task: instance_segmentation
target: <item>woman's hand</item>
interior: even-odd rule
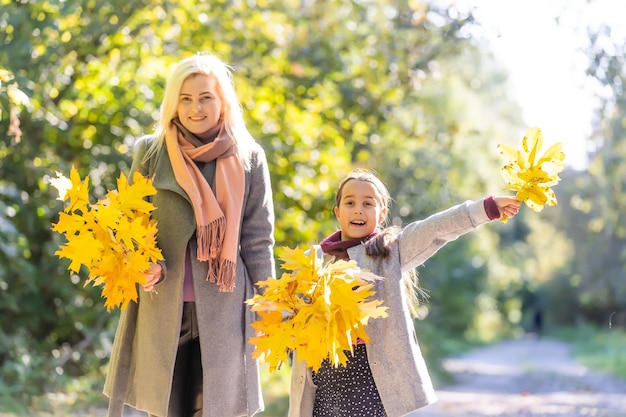
[[[153,290],[155,285],[161,280],[163,273],[163,269],[161,264],[157,263],[152,263],[147,271],[143,272],[146,278],[146,281],[143,285],[143,290],[149,292]]]
[[[497,206],[500,213],[501,218],[511,219],[518,213],[522,205],[522,202],[513,197],[494,197],[494,200]]]

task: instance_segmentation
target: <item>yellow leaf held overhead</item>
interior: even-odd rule
[[[145,282],[144,272],[149,268],[150,263],[163,259],[160,249],[156,245],[157,224],[150,216],[154,206],[144,198],[155,194],[156,190],[149,179],[136,172],[133,177],[133,184],[129,184],[122,173],[118,180],[118,190],[109,191],[105,198],[92,205],[89,200],[89,176],[82,181],[76,169],[72,168],[69,179],[57,172],[57,178],[51,180],[51,185],[58,190],[60,200],[68,202],[65,209],[59,213],[59,220],[51,229],[65,236],[67,242],[57,250],[56,255],[70,260],[69,270],[77,274],[83,265],[90,273],[84,285],[102,286],[102,296],[108,311],[115,307],[124,309],[130,301],[136,301],[138,296],[136,286]]]
[[[552,145],[541,157],[539,154],[543,144],[543,136],[541,130],[536,127],[530,127],[522,140],[521,146],[518,150],[508,145],[498,144],[498,150],[505,160],[505,164],[501,170],[504,179],[508,186],[504,189],[515,191],[517,199],[526,203],[532,210],[539,212],[543,210],[544,205],[555,206],[557,202],[554,192],[551,188],[560,181],[559,173],[564,169],[564,153],[562,152],[563,144],[559,142]]]
[[[287,362],[289,351],[297,351],[298,359],[303,361],[314,370],[318,370],[325,359],[329,359],[333,366],[345,365],[347,358],[345,351],[352,351],[354,343],[359,339],[369,342],[365,327],[370,319],[387,317],[386,307],[381,307],[382,301],[374,299],[373,282],[381,278],[357,267],[355,261],[341,261],[324,263],[314,249],[308,252],[298,249],[282,248],[286,250],[281,258],[285,272],[280,279],[269,278],[257,284],[262,292],[245,301],[261,318],[252,324],[258,335],[249,339],[249,343],[255,345],[254,358],[263,357],[273,372],[283,363]]]

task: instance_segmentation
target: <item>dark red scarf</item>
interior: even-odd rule
[[[338,230],[323,240],[320,244],[322,251],[326,254],[334,256],[338,259],[345,260],[349,260],[349,256],[347,250],[348,248],[362,244],[378,234],[378,230],[367,236],[360,238],[355,238],[342,241],[341,238],[341,230]]]

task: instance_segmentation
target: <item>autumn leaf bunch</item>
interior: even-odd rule
[[[318,370],[324,359],[329,359],[333,366],[345,365],[347,358],[345,351],[353,352],[353,345],[360,339],[366,342],[370,340],[365,329],[369,319],[387,317],[386,307],[381,307],[382,301],[370,298],[374,295],[373,285],[380,277],[358,267],[355,261],[324,262],[314,250],[308,251],[285,248],[285,252],[280,258],[283,262],[283,268],[286,272],[278,279],[270,278],[257,284],[263,292],[246,301],[260,318],[252,324],[258,335],[249,339],[249,343],[256,346],[252,358],[262,357],[273,372],[286,362],[289,351],[296,351],[298,359],[303,361],[314,370]]]
[[[540,151],[543,145],[543,135],[540,129],[536,127],[530,127],[522,140],[519,150],[507,145],[499,144],[498,149],[506,162],[501,171],[504,179],[508,185],[505,189],[515,191],[517,200],[525,202],[533,211],[539,212],[543,210],[544,205],[555,206],[557,202],[556,196],[551,188],[560,181],[559,173],[564,169],[564,160],[565,156],[562,151],[563,143],[557,142],[546,150],[544,154],[540,156]]]
[[[144,198],[157,193],[150,180],[135,171],[132,184],[128,183],[126,176],[122,173],[117,181],[118,190],[109,191],[104,198],[92,204],[89,199],[89,176],[82,181],[76,169],[72,168],[69,179],[57,172],[57,177],[50,180],[52,186],[59,191],[58,199],[68,203],[59,216],[58,222],[53,225],[52,230],[64,235],[67,241],[55,254],[60,258],[66,258],[71,261],[67,270],[77,274],[83,265],[90,272],[84,285],[102,286],[102,294],[108,312],[116,306],[123,310],[131,300],[136,301],[138,296],[136,285],[145,283],[146,279],[143,272],[148,270],[150,263],[163,259],[161,252],[156,245],[157,224],[150,216],[154,206]]]

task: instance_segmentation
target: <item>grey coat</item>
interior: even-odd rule
[[[389,317],[369,321],[366,330],[372,341],[367,346],[368,361],[379,393],[388,416],[393,417],[402,416],[436,401],[435,392],[418,344],[413,322],[405,301],[406,297],[401,280],[402,274],[422,264],[445,244],[489,221],[482,200],[475,202],[467,202],[406,226],[390,247],[390,255],[384,259],[367,257],[363,244],[348,249],[350,259],[355,260],[360,268],[368,269],[385,279],[376,282],[376,298],[383,300]],[[312,381],[310,368],[306,368],[305,363],[294,358],[292,373],[289,417],[311,417],[313,408],[316,388]]]
[[[158,245],[162,251],[166,266],[165,279],[156,286],[156,293],[149,293],[139,290],[139,303],[132,303],[121,313],[104,389],[104,394],[110,397],[109,417],[121,416],[124,403],[157,416],[166,416],[182,319],[184,266],[186,248],[197,227],[190,200],[176,181],[165,146],[147,164],[142,162],[152,139],[138,140],[132,169],[152,177],[157,194],[151,199],[156,208],[152,217],[158,221]],[[205,280],[208,268],[206,262],[199,262],[192,255],[192,267],[203,369],[203,417],[222,417],[251,416],[263,409],[258,363],[250,358],[254,347],[246,342],[254,330],[249,325],[256,317],[243,302],[255,293],[254,283],[275,276],[273,249],[274,242],[273,233],[274,215],[271,188],[265,153],[256,143],[249,155],[250,164],[245,173],[245,191],[241,222],[240,244],[234,293],[219,292],[218,286]],[[213,184],[216,163],[205,164],[203,172],[209,184]],[[191,253],[196,254],[195,239],[191,240]]]

